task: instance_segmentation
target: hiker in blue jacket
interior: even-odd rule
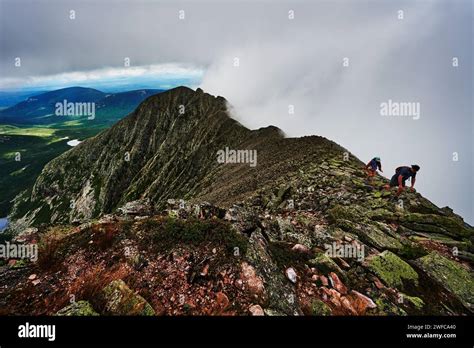
[[[379,157],[375,157],[370,161],[369,161],[365,167],[367,171],[369,179],[369,180],[375,176],[377,169],[383,172],[380,158]]]

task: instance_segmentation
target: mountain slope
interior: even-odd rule
[[[52,314],[65,306],[70,293],[77,294],[84,307],[102,314],[125,314],[350,315],[439,315],[472,314],[474,310],[473,244],[474,230],[449,208],[439,208],[416,192],[403,192],[400,196],[382,188],[388,181],[379,176],[368,182],[362,163],[345,149],[322,137],[284,138],[280,130],[274,127],[250,131],[229,117],[225,99],[182,87],[148,98],[133,113],[112,127],[48,163],[32,189],[16,199],[13,228],[21,232],[15,239],[21,241],[40,240],[42,255],[37,264],[29,264],[26,271],[7,268],[0,280],[0,289],[6,289],[1,303],[6,313]],[[225,148],[257,151],[257,165],[217,162],[217,152]],[[135,299],[146,312],[130,312],[130,306],[110,303],[107,294],[111,288],[124,293],[136,292],[141,295]],[[37,274],[42,285],[36,291],[46,291],[54,300],[42,303],[37,300],[30,306],[21,305],[35,296],[27,292],[30,272]],[[63,311],[80,311],[75,306]]]
[[[46,92],[29,98],[9,108],[5,109],[0,112],[0,122],[26,123],[31,122],[47,115],[54,115],[56,103],[61,102],[66,99],[69,102],[96,102],[104,97],[105,93],[91,88],[77,87],[71,87],[67,88]]]
[[[72,87],[35,95],[16,105],[0,112],[0,123],[7,123],[0,127],[0,191],[0,216],[6,216],[10,210],[12,199],[26,188],[32,186],[45,164],[70,148],[67,142],[74,139],[82,140],[97,134],[131,112],[145,99],[163,91],[151,89],[138,90],[109,94],[93,89],[78,87]],[[72,102],[95,102],[95,118],[91,120],[86,116],[58,116],[54,115],[56,103],[65,101]],[[21,153],[21,161],[15,161],[15,153]]]

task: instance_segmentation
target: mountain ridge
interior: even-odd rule
[[[37,304],[33,312],[51,314],[61,309],[65,293],[78,292],[86,307],[104,315],[111,313],[103,309],[109,299],[101,293],[85,291],[69,277],[75,271],[84,285],[96,278],[105,280],[92,288],[115,289],[125,294],[134,291],[141,295],[136,300],[149,308],[146,313],[126,312],[133,315],[151,314],[318,315],[447,315],[473,314],[474,309],[474,280],[472,266],[474,259],[474,229],[448,207],[439,208],[417,192],[405,191],[397,196],[395,191],[381,188],[389,181],[378,175],[368,182],[363,163],[344,148],[320,135],[289,139],[275,126],[250,131],[230,117],[226,99],[186,88],[177,88],[148,98],[132,113],[107,130],[87,140],[48,163],[30,192],[26,191],[16,198],[10,233],[16,232],[15,240],[40,240],[44,257],[35,269],[57,299],[56,304]],[[247,163],[218,163],[217,152],[226,148],[256,152],[257,165],[253,167]],[[13,274],[0,279],[0,285],[9,284],[8,296],[13,296],[26,280]],[[4,302],[7,313],[20,310],[16,304]],[[123,314],[129,307],[123,305],[112,314]],[[103,269],[106,274],[88,274],[91,269]],[[184,294],[184,301],[178,301],[179,294]]]

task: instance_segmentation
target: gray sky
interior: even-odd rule
[[[77,81],[130,74],[159,77],[163,74],[202,77],[201,87],[207,92],[224,96],[233,106],[233,116],[250,128],[274,124],[291,136],[314,134],[322,135],[346,147],[365,162],[376,155],[381,157],[385,175],[390,177],[396,166],[418,163],[421,167],[416,188],[439,206],[449,205],[470,223],[474,222],[473,196],[473,106],[472,72],[473,63],[472,2],[468,0],[354,1],[156,1],[45,1],[0,0],[0,90],[16,87],[39,85],[56,80]],[[421,118],[380,116],[380,104],[389,100],[420,103]],[[129,57],[133,70],[123,68],[124,57]],[[22,67],[16,68],[13,64],[15,57],[21,57]],[[459,67],[452,67],[452,57],[458,57]],[[179,10],[185,10],[185,20],[178,19]],[[69,19],[70,9],[76,12],[76,20]],[[343,67],[343,57],[349,58],[349,67]],[[294,105],[294,114],[288,114],[288,105]],[[287,18],[290,10],[294,10],[294,19]],[[403,10],[403,20],[398,19],[398,10]],[[458,161],[453,161],[453,152],[458,153]],[[239,67],[234,66],[235,57],[239,59]]]

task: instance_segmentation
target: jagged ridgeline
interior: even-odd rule
[[[250,131],[229,116],[226,99],[181,87],[148,98],[131,114],[107,130],[87,140],[48,163],[32,188],[16,197],[10,232],[21,232],[13,240],[18,242],[39,241],[39,261],[15,270],[15,262],[9,263],[0,280],[0,306],[6,314],[115,315],[193,314],[276,315],[443,315],[472,314],[474,310],[473,246],[474,230],[448,207],[439,208],[416,192],[405,191],[399,196],[381,188],[389,181],[379,175],[367,181],[363,163],[344,148],[322,137],[286,138],[276,126]],[[255,166],[248,163],[222,163],[218,154],[230,150],[255,151]],[[47,291],[50,302],[41,302],[37,291]],[[66,307],[70,294],[75,294],[79,302]],[[126,303],[117,302],[114,293],[121,293]],[[32,281],[36,287],[26,287]]]
[[[344,150],[337,145],[323,138],[313,137],[298,139],[285,139],[279,129],[272,127],[251,131],[241,125],[229,116],[225,99],[183,87],[179,87],[147,99],[131,114],[109,129],[75,147],[47,164],[31,190],[18,197],[12,214],[13,220],[21,218],[29,225],[36,225],[40,223],[60,223],[87,220],[113,211],[127,202],[141,198],[148,198],[159,207],[169,198],[191,199],[203,195],[214,204],[231,204],[260,188],[263,184],[271,182],[310,163],[320,163],[326,158],[342,158]],[[243,166],[224,166],[217,161],[217,152],[226,148],[257,150],[257,167]]]

